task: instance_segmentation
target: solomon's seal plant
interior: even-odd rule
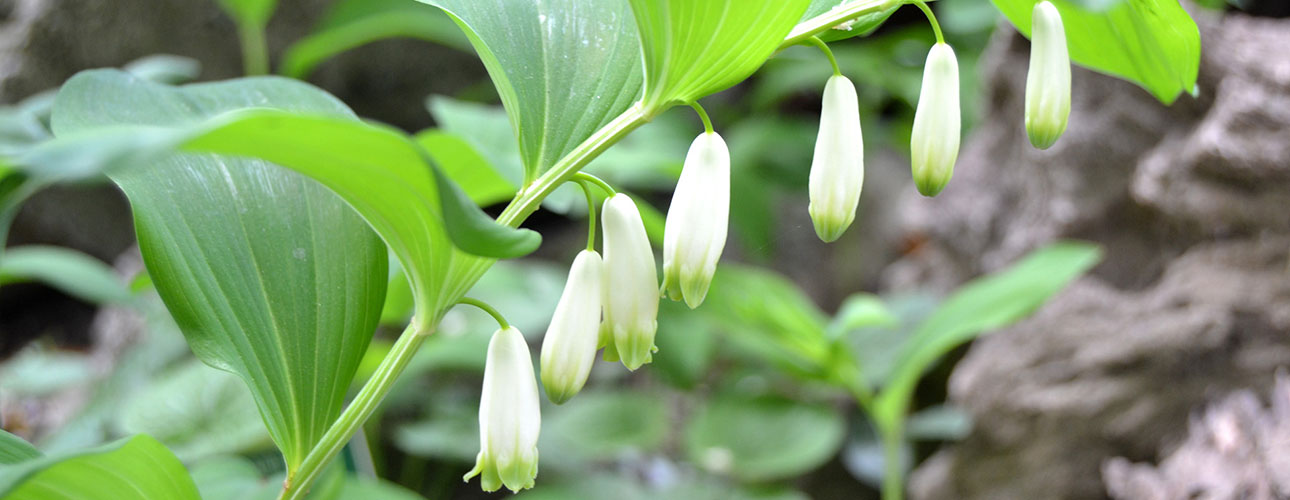
[[[529,345],[490,305],[464,296],[498,260],[525,257],[543,242],[539,234],[520,227],[558,187],[574,182],[585,190],[589,214],[587,247],[575,259],[541,348],[541,380],[551,401],[566,402],[585,386],[597,347],[633,371],[653,360],[661,294],[698,306],[749,311],[715,299],[723,277],[715,269],[725,245],[731,198],[730,152],[697,101],[744,81],[778,51],[813,44],[827,55],[835,71],[824,84],[823,107],[809,176],[810,213],[820,240],[834,241],[853,223],[865,173],[856,85],[846,78],[827,45],[872,31],[900,7],[912,3],[925,12],[937,37],[928,54],[911,133],[910,153],[914,186],[927,197],[943,191],[953,172],[961,134],[958,61],[927,4],[913,0],[421,0],[447,12],[482,59],[514,129],[518,172],[502,196],[471,183],[483,162],[452,157],[419,135],[364,121],[328,93],[299,81],[264,77],[177,87],[146,82],[122,72],[100,69],[79,74],[62,86],[48,121],[54,138],[7,153],[0,167],[0,228],[37,186],[106,171],[129,197],[148,275],[198,357],[245,380],[282,456],[286,471],[279,499],[305,499],[337,455],[375,412],[452,306],[469,303],[493,314],[500,326],[488,344],[479,412],[480,448],[474,470],[485,490],[529,488],[538,468],[539,396]],[[993,0],[996,7],[1035,42],[1027,89],[1026,129],[1037,147],[1051,146],[1066,125],[1070,91],[1064,23],[1070,29],[1069,60],[1134,81],[1167,103],[1195,86],[1200,44],[1195,25],[1175,0],[1131,0],[1097,12],[1068,1]],[[1018,270],[951,300],[919,332],[880,395],[852,356],[796,330],[778,345],[815,360],[825,382],[845,389],[873,417],[886,449],[884,498],[901,497],[900,445],[913,387],[923,369],[958,342],[1003,323],[976,310],[983,297],[996,301],[1013,321],[1095,262],[1095,249],[1066,245],[1028,260]],[[663,227],[663,287],[637,201],[581,169],[636,129],[673,107],[689,105],[699,112],[706,129],[691,145]],[[389,254],[399,261],[413,310],[405,329],[361,379],[357,374],[386,296]],[[115,457],[136,452],[176,479],[145,497],[195,500],[195,491],[181,464],[160,445],[137,437],[94,452]],[[249,73],[265,72],[263,30],[274,1],[223,1],[242,23]],[[284,72],[299,75],[313,64],[294,51]],[[18,485],[0,485],[0,495],[42,479],[33,465]],[[144,478],[121,476],[133,491],[148,491]],[[510,199],[495,219],[479,207]],[[743,299],[753,305],[770,294],[752,287]],[[1106,32],[1126,34],[1113,41],[1086,34]],[[602,254],[595,253],[597,226],[603,230]],[[596,192],[606,195],[598,222]]]

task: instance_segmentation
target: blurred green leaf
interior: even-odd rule
[[[29,347],[0,366],[0,387],[4,387],[5,391],[16,395],[37,396],[47,395],[76,386],[85,385],[92,381],[95,375],[88,357],[83,354]]]
[[[530,179],[548,168],[601,127],[628,109],[639,95],[641,84],[639,41],[632,27],[631,14],[623,1],[535,0],[420,0],[440,7],[450,14],[466,34],[488,70],[519,138],[519,148],[525,171],[525,179]]]
[[[585,391],[565,404],[546,411],[543,436],[567,454],[582,460],[607,460],[626,452],[648,452],[660,448],[669,434],[667,405],[661,404],[659,395],[639,391],[625,392],[609,392]]]
[[[99,304],[124,303],[131,301],[131,293],[110,267],[95,258],[75,250],[60,247],[31,245],[6,249],[0,256],[0,285],[33,281],[46,283],[62,291],[86,301]]]
[[[659,313],[657,319],[658,327],[655,341],[661,355],[655,357],[652,365],[655,374],[673,386],[685,389],[691,389],[700,382],[708,371],[716,346],[715,332],[706,315],[693,312],[681,302],[665,300],[660,303]]]
[[[908,439],[915,440],[959,440],[968,436],[972,428],[972,419],[967,413],[957,408],[946,405],[939,405],[923,409],[910,416],[905,426],[905,434]]]
[[[157,289],[197,355],[208,364],[236,373],[249,385],[271,435],[283,451],[289,469],[294,469],[341,411],[350,380],[370,340],[384,296],[387,254],[379,239],[341,199],[312,180],[263,161],[206,155],[181,155],[117,171],[112,175],[130,198],[143,257]],[[93,134],[96,129],[118,125],[180,126],[232,109],[272,105],[300,111],[349,117],[349,111],[330,96],[305,84],[284,79],[262,78],[176,88],[145,82],[118,71],[90,71],[73,78],[61,89],[52,122],[57,135]],[[256,143],[256,137],[238,137],[240,147],[270,146],[279,150],[326,154],[282,143]],[[329,138],[305,136],[325,145]],[[280,122],[259,123],[271,129]],[[167,136],[174,130],[159,128]]]
[[[850,331],[861,328],[880,327],[894,327],[900,323],[899,318],[889,310],[883,301],[875,295],[864,293],[858,293],[850,296],[843,302],[828,329],[831,338],[840,338]]]
[[[925,371],[952,349],[983,334],[1009,325],[1026,317],[1057,293],[1100,261],[1102,251],[1095,245],[1078,242],[1059,242],[1035,251],[1007,269],[969,282],[944,301],[934,313],[917,328],[900,356],[889,382],[876,401],[876,418],[895,420],[904,414],[917,381]]]
[[[135,499],[200,500],[197,489],[183,464],[160,443],[145,435],[138,435],[95,448],[67,454],[46,456],[10,465],[0,466],[0,496],[8,500],[104,500]]]
[[[764,63],[780,45],[810,4],[810,0],[630,0],[644,57],[645,86],[643,103],[647,113],[655,114],[674,104],[687,103],[725,89],[745,79]]]
[[[887,8],[868,14],[857,17],[852,21],[824,32],[817,36],[822,40],[826,42],[841,40],[857,36],[863,36],[871,33],[883,24],[903,3],[890,1]],[[835,9],[842,8],[853,5],[872,3],[872,0],[811,0],[810,5],[802,16],[799,22],[804,22]]]
[[[1198,27],[1177,0],[1132,0],[1116,2],[1105,10],[1094,10],[1084,3],[1072,0],[1051,0],[1061,14],[1066,33],[1071,60],[1088,68],[1137,83],[1165,104],[1172,104],[1181,93],[1195,91],[1201,48]],[[1039,0],[992,0],[996,7],[1024,34],[1029,38],[1032,9]]]
[[[127,434],[146,434],[163,442],[183,461],[192,462],[208,456],[249,452],[273,447],[251,394],[235,375],[210,368],[194,359],[161,375],[150,384],[124,403],[116,416],[117,426]]]
[[[726,264],[718,269],[707,299],[712,316],[728,334],[731,339],[744,344],[766,358],[779,363],[793,371],[814,376],[822,376],[831,356],[831,347],[825,333],[826,317],[794,284],[771,272],[748,267]]]
[[[430,406],[430,413],[424,419],[408,424],[399,426],[395,431],[393,438],[395,446],[407,453],[418,456],[451,460],[463,463],[473,462],[480,449],[477,400],[468,402],[460,398],[443,397],[447,394],[441,394]],[[476,398],[478,393],[472,393]]]
[[[261,477],[260,472],[252,462],[242,456],[227,456],[204,460],[192,467],[191,474],[203,500],[272,500],[281,489],[281,481]]]
[[[475,204],[485,207],[511,199],[517,191],[516,185],[508,180],[465,139],[457,135],[436,130],[427,130],[418,134],[415,139],[439,164],[446,175],[459,185]]]
[[[727,397],[712,401],[697,414],[685,430],[685,447],[690,460],[708,470],[731,475],[746,481],[767,481],[787,478],[802,474],[823,465],[838,452],[845,432],[845,425],[840,414],[831,408],[769,398],[751,400]]]
[[[32,459],[40,458],[41,454],[36,448],[26,441],[19,437],[4,430],[0,430],[0,466],[19,463]]]
[[[141,58],[122,66],[123,70],[143,79],[159,83],[172,84],[186,83],[195,80],[199,76],[201,68],[200,62],[192,58],[173,55],[159,54]]]
[[[326,17],[310,35],[297,41],[287,49],[280,67],[280,73],[293,78],[305,78],[321,63],[339,53],[373,42],[389,38],[404,37],[426,40],[462,50],[470,50],[469,42],[452,21],[438,9],[408,0],[341,0],[332,5]]]

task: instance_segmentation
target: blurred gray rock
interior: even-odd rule
[[[1145,462],[1186,435],[1189,414],[1212,398],[1242,388],[1267,389],[1277,368],[1290,366],[1290,138],[1290,53],[1267,48],[1290,46],[1290,21],[1231,16],[1207,20],[1199,13],[1204,47],[1198,98],[1184,96],[1168,108],[1134,85],[1084,70],[1074,70],[1072,111],[1068,133],[1049,151],[1034,150],[1027,141],[1022,118],[1028,43],[1008,27],[999,31],[983,63],[989,91],[988,117],[965,144],[953,182],[938,199],[909,197],[903,205],[907,228],[930,243],[888,271],[887,281],[894,289],[928,285],[947,290],[970,277],[997,269],[1044,244],[1063,237],[1090,240],[1104,245],[1107,259],[1086,278],[1055,298],[1033,318],[974,344],[950,380],[951,401],[969,410],[977,426],[969,438],[934,455],[915,472],[910,487],[914,499],[1106,499],[1101,464],[1114,456]]]
[[[1266,409],[1253,392],[1240,390],[1189,421],[1187,440],[1164,458],[1159,467],[1135,463],[1119,457],[1107,461],[1102,468],[1109,494],[1117,500],[1166,500],[1184,498],[1201,498],[1213,500],[1276,500],[1290,497],[1290,377],[1280,375],[1271,396],[1271,404]]]

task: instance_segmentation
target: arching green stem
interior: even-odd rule
[[[920,0],[915,0],[913,3],[921,9],[929,20],[935,33],[936,38],[938,43],[945,43],[941,28],[934,14],[928,5],[924,2]]]
[[[816,36],[812,36],[806,40],[821,50],[827,57],[832,67],[835,76],[841,76],[841,72],[839,66],[835,57],[828,45]]]
[[[697,101],[689,102],[689,106],[693,108],[699,116],[705,128],[705,132],[709,134],[714,133],[714,129],[708,115],[704,109]]]
[[[584,172],[578,172],[573,176],[573,180],[581,182],[587,182],[599,188],[608,196],[612,196],[618,193],[607,182],[594,175]]]
[[[480,309],[492,316],[502,329],[511,328],[509,322],[494,308],[490,305],[480,300],[468,297],[462,297],[457,303],[459,304],[470,305]]]
[[[586,249],[590,251],[595,251],[596,231],[597,222],[596,213],[596,205],[595,198],[592,192],[592,187],[587,181],[577,180],[577,183],[584,193],[587,202],[588,216],[588,233]]]

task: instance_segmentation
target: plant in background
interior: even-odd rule
[[[106,172],[131,200],[142,256],[157,291],[197,357],[244,380],[286,467],[279,499],[302,499],[309,491],[332,491],[328,466],[381,404],[452,307],[465,303],[490,311],[501,326],[488,345],[479,417],[481,447],[475,469],[485,490],[528,488],[537,474],[539,400],[527,342],[492,306],[464,296],[499,260],[523,257],[541,245],[541,235],[518,227],[565,183],[584,187],[590,219],[587,249],[575,261],[541,354],[542,379],[551,399],[564,402],[582,389],[594,350],[591,328],[603,311],[596,343],[633,371],[654,360],[661,292],[697,308],[707,297],[714,314],[754,333],[795,371],[846,391],[868,412],[885,449],[884,497],[900,498],[903,478],[899,453],[914,384],[925,369],[956,344],[1020,319],[1098,260],[1096,248],[1065,243],[1036,253],[1006,273],[976,281],[946,301],[901,346],[893,366],[879,380],[839,336],[829,337],[811,306],[758,280],[714,270],[725,243],[731,191],[730,152],[697,101],[743,81],[780,50],[802,44],[818,45],[833,63],[810,175],[811,214],[821,240],[832,241],[852,223],[863,179],[863,157],[855,88],[844,76],[826,43],[871,32],[906,2],[891,0],[615,0],[425,0],[449,15],[484,62],[515,132],[514,156],[469,149],[469,140],[433,133],[411,135],[359,119],[337,99],[304,83],[271,76],[175,87],[104,69],[80,73],[59,89],[44,135],[7,151],[0,175],[0,215],[10,217],[22,194],[47,183]],[[1052,4],[1071,31],[1070,60],[1139,83],[1167,103],[1194,86],[1200,43],[1194,24],[1173,0],[1142,0],[1151,3],[1151,22],[1126,2],[1096,11],[1069,0]],[[642,206],[583,168],[639,127],[682,105],[695,107],[706,126],[689,151],[664,227],[664,277],[661,289]],[[928,55],[910,143],[913,179],[921,194],[939,194],[952,174],[960,139],[959,65],[930,8],[918,0],[938,38]],[[136,437],[81,455],[38,458],[8,437],[4,455],[15,472],[0,480],[0,494],[30,491],[84,467],[82,458],[139,449],[143,459],[112,455],[124,472],[112,478],[150,498],[196,498],[192,479],[176,469],[135,467],[147,460],[178,463],[166,448]],[[322,32],[292,48],[282,71],[301,76],[319,60],[358,41],[402,32],[358,16]],[[413,311],[402,334],[362,373],[368,378],[346,404],[392,290],[404,290]],[[223,1],[241,25],[248,74],[264,72],[263,28],[276,3],[268,0]],[[1056,65],[1062,20],[1036,19],[1036,50]],[[1034,0],[994,0],[1000,11],[1028,34]],[[595,263],[595,190],[603,191],[603,262]],[[364,10],[375,19],[421,19],[396,15],[412,0]],[[1146,42],[1131,45],[1090,35],[1107,26]],[[510,179],[485,169],[488,156],[518,165]],[[715,468],[744,466],[716,451],[697,460]],[[495,220],[481,210],[479,203],[511,200]],[[1143,51],[1166,53],[1168,64],[1141,65]],[[1039,77],[1043,91],[1061,94],[1056,76]],[[1054,115],[1039,112],[1036,126],[1054,124]],[[441,39],[434,30],[416,36]]]

